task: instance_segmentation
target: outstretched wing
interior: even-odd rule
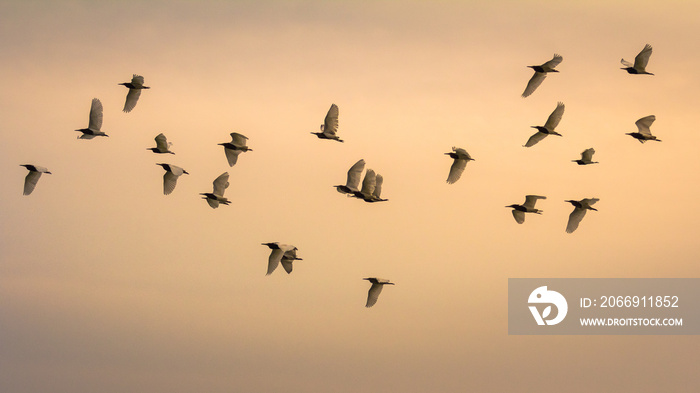
[[[219,201],[215,199],[207,198],[206,199],[207,203],[213,208],[215,209],[219,207]]]
[[[175,187],[177,182],[178,176],[173,173],[169,171],[166,171],[163,178],[163,189],[164,195],[168,195],[171,194]]]
[[[89,117],[89,124],[88,129],[95,131],[100,131],[102,126],[103,118],[103,107],[100,100],[96,98],[93,98]]]
[[[553,68],[557,66],[562,62],[563,58],[561,55],[555,53],[552,59],[542,65],[542,68]]]
[[[548,131],[554,131],[558,125],[562,118],[565,109],[565,105],[561,102],[558,102],[557,106],[553,112],[549,116],[544,126]]]
[[[42,174],[43,173],[35,171],[31,171],[26,175],[24,185],[23,195],[30,195],[33,191],[35,188],[38,181]]]
[[[592,161],[592,157],[595,152],[596,151],[592,148],[588,148],[581,153],[581,158],[584,162],[588,162]]]
[[[546,73],[540,72],[535,72],[531,79],[529,81],[522,95],[523,98],[530,96],[541,84],[546,77]]]
[[[644,71],[648,63],[650,57],[652,53],[652,47],[648,44],[646,44],[642,51],[635,57],[634,68],[640,71]]]
[[[461,178],[461,176],[465,169],[468,161],[466,159],[458,158],[453,160],[447,180],[447,184],[453,184]]]
[[[332,104],[324,120],[323,133],[331,135],[335,135],[337,131],[339,123],[338,122],[339,110],[337,104]]]
[[[575,207],[572,213],[570,214],[567,225],[566,230],[567,233],[572,233],[578,228],[579,224],[585,215],[587,209],[583,208]]]
[[[382,284],[375,283],[374,282],[368,292],[368,296],[366,304],[366,307],[372,307],[377,301],[380,293],[381,293],[383,286]]]
[[[347,174],[347,179],[346,186],[353,190],[357,190],[360,182],[361,174],[365,167],[365,163],[364,159],[361,159],[353,165],[350,169]]]
[[[530,147],[536,144],[546,137],[548,135],[544,133],[539,131],[538,131],[530,137],[524,146],[525,147]]]
[[[580,201],[580,203],[584,206],[589,206],[589,207],[596,203],[598,200],[599,202],[599,198],[587,198]]]
[[[239,155],[240,155],[242,151],[241,150],[237,150],[231,149],[224,147],[225,154],[228,162],[229,166],[233,166],[237,163],[237,159]]]
[[[141,93],[141,89],[129,89],[129,91],[127,95],[123,111],[127,113],[131,111],[135,107],[137,103]]]
[[[640,133],[647,136],[651,136],[650,127],[652,124],[656,119],[655,115],[651,115],[639,119],[635,123],[638,129],[639,133]]]
[[[383,177],[381,174],[377,174],[375,180],[375,186],[374,191],[372,195],[378,199],[380,199],[383,181]]]
[[[225,172],[222,174],[214,180],[213,185],[213,194],[220,196],[224,196],[224,192],[229,185],[228,179],[229,181],[229,176],[228,172]]]
[[[285,252],[283,249],[273,249],[268,259],[268,267],[266,275],[270,275],[277,267],[283,256]]]
[[[368,169],[363,180],[361,192],[364,196],[369,196],[373,195],[376,185],[376,175],[373,169]]]
[[[625,67],[633,67],[633,64],[628,61],[624,60],[624,57],[623,59],[622,57],[621,62]]]
[[[133,74],[132,81],[131,79],[131,84],[137,87],[143,87],[144,81],[144,77],[139,75]]]
[[[160,133],[159,135],[155,137],[155,141],[157,146],[157,149],[162,152],[163,152],[167,151],[170,145],[167,141],[167,139],[163,133]]]
[[[527,195],[525,203],[522,205],[528,208],[534,208],[535,205],[537,200],[542,199],[546,199],[546,196],[531,195]]]
[[[230,134],[232,138],[232,142],[231,143],[237,147],[245,147],[247,143],[247,137],[241,134],[235,132]]]
[[[523,224],[525,219],[525,213],[521,211],[514,209],[512,209],[512,214],[515,220],[518,224]]]

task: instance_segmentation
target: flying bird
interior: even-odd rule
[[[395,285],[395,284],[386,279],[378,278],[374,277],[362,278],[369,281],[373,284],[372,285],[369,290],[366,305],[367,308],[371,307],[376,303],[384,285]]]
[[[173,144],[167,141],[167,139],[163,133],[161,133],[155,137],[156,144],[156,148],[147,148],[147,149],[159,154],[166,154],[164,153],[176,154],[168,149]]]
[[[200,193],[207,202],[212,208],[218,208],[220,203],[226,205],[231,204],[229,200],[223,196],[225,191],[229,185],[229,176],[228,172],[225,172],[222,174],[213,181],[213,193]]]
[[[377,174],[375,178],[375,186],[373,192],[369,195],[364,196],[363,198],[365,202],[371,202],[369,203],[388,201],[388,199],[381,198],[381,193],[383,181],[383,177],[381,174]]]
[[[626,135],[629,135],[643,143],[650,140],[655,141],[662,142],[657,137],[651,134],[650,127],[656,119],[655,115],[651,115],[639,119],[635,123],[638,129],[638,132],[626,133]]]
[[[364,159],[360,159],[350,168],[347,174],[347,180],[345,185],[338,185],[334,186],[338,192],[345,194],[351,194],[353,195],[360,190],[358,189],[362,171],[363,171],[365,167],[365,163]]]
[[[241,134],[235,132],[230,134],[232,139],[231,142],[217,144],[224,147],[225,154],[230,167],[234,166],[237,162],[238,156],[243,152],[251,151],[253,150],[247,147],[247,137]]]
[[[320,139],[327,139],[334,140],[340,142],[344,142],[337,135],[339,110],[337,104],[332,104],[325,117],[324,122],[320,127],[321,132],[310,132],[315,135]]]
[[[581,159],[576,160],[572,160],[572,162],[575,162],[579,165],[586,165],[598,163],[599,162],[592,161],[592,157],[595,152],[596,151],[592,148],[588,148],[581,153]]]
[[[292,262],[295,260],[303,260],[295,255],[298,248],[292,245],[284,244],[277,242],[273,242],[271,243],[262,243],[262,245],[268,246],[272,251],[268,259],[268,266],[266,275],[269,275],[276,269],[280,262],[282,262],[283,267],[287,273],[291,273],[292,269]]]
[[[453,184],[459,180],[467,165],[468,161],[474,160],[467,151],[461,148],[452,147],[453,152],[445,153],[444,154],[449,156],[454,159],[452,166],[451,166],[447,181],[448,184]]]
[[[37,184],[39,179],[43,173],[52,174],[47,168],[35,165],[29,164],[23,164],[19,166],[22,166],[29,170],[29,172],[25,178],[23,191],[23,195],[30,195],[35,188]]]
[[[550,72],[560,72],[553,68],[562,62],[563,58],[562,55],[554,54],[553,58],[541,65],[537,66],[526,66],[533,69],[534,69],[535,73],[529,81],[522,95],[523,98],[530,96],[539,86]]]
[[[648,44],[646,44],[642,51],[635,57],[634,64],[631,63],[622,59],[621,62],[625,67],[620,69],[626,70],[630,74],[640,74],[655,75],[648,72],[645,69],[652,53],[652,47]]]
[[[363,180],[362,186],[361,190],[354,192],[352,196],[363,200],[370,203],[377,202],[386,201],[389,199],[383,199],[380,197],[382,184],[383,184],[383,176],[375,174],[374,170],[368,169]]]
[[[132,78],[131,82],[123,83],[118,84],[125,86],[129,89],[124,106],[123,111],[127,113],[134,109],[137,103],[141,93],[141,89],[148,89],[151,87],[143,86],[144,80],[143,76],[138,75],[134,74]]]
[[[84,133],[77,138],[80,139],[92,139],[96,136],[104,136],[108,137],[108,135],[101,131],[102,124],[103,120],[103,107],[99,99],[93,98],[90,111],[88,128],[80,129],[75,130]]]
[[[163,191],[165,196],[171,194],[175,187],[178,179],[182,174],[189,174],[187,171],[180,167],[174,165],[163,163],[155,164],[161,166],[166,171],[163,177]]]
[[[553,112],[549,116],[544,126],[531,126],[531,128],[537,129],[537,132],[530,137],[524,146],[525,147],[530,147],[536,144],[543,139],[548,135],[552,135],[563,136],[554,130],[558,125],[563,115],[565,109],[565,105],[561,102],[558,102],[557,106]]]
[[[526,195],[526,201],[521,205],[517,204],[513,204],[505,207],[513,208],[512,213],[514,218],[518,224],[523,224],[525,219],[525,213],[530,213],[541,214],[542,210],[537,209],[534,207],[538,199],[546,199],[546,196],[530,195]]]
[[[598,211],[590,205],[594,204],[600,199],[596,198],[587,198],[579,201],[573,200],[565,200],[575,206],[574,210],[570,215],[567,223],[566,232],[568,233],[572,233],[578,228],[579,224],[585,216],[587,210],[591,210]]]

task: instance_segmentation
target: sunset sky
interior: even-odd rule
[[[0,103],[0,391],[9,393],[350,392],[680,392],[697,390],[700,336],[508,336],[508,277],[700,277],[698,145],[700,2],[690,1],[251,1],[64,1],[0,0],[1,94]],[[332,186],[344,183],[348,168],[361,158],[384,178],[383,203],[371,204],[339,194]],[[300,250],[291,275],[280,269],[265,277],[269,252],[262,242],[290,243]],[[567,106],[557,132],[531,148],[522,147],[538,125],[543,125],[560,100]],[[565,59],[529,98],[520,98],[535,65],[550,60],[555,52]],[[91,99],[103,102],[105,137],[79,141],[77,129],[87,127]],[[198,193],[211,192],[213,179],[228,170],[230,206],[211,209]],[[571,206],[566,199],[600,198],[573,234],[564,233]],[[529,214],[519,226],[505,205],[524,202],[526,194],[544,195],[542,215]],[[452,146],[465,148],[474,159],[456,184],[446,185]],[[332,102],[339,106],[339,143],[313,137]],[[250,150],[229,168],[221,145],[233,131],[247,136]],[[632,60],[648,42],[654,49],[647,69],[655,76],[626,74],[619,59]],[[132,113],[121,112],[132,74],[144,75],[146,87]],[[171,196],[162,194],[162,161],[186,168]],[[655,114],[651,130],[662,142],[640,143],[624,133],[636,132],[635,120]],[[374,308],[364,307],[370,285],[363,277],[383,277],[397,284],[385,288]],[[26,170],[21,163],[48,167],[31,196],[21,195]],[[157,155],[147,150],[162,131],[176,155]],[[588,147],[596,148],[595,165],[579,166],[572,162]]]

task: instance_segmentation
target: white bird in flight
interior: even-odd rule
[[[141,93],[141,89],[149,89],[151,87],[143,86],[144,80],[143,76],[138,75],[134,74],[132,78],[131,82],[123,83],[118,84],[125,86],[129,89],[124,106],[123,111],[127,113],[134,109],[137,103]]]
[[[362,199],[366,202],[372,203],[377,202],[387,201],[389,199],[381,199],[381,189],[383,182],[383,176],[375,174],[374,170],[368,169],[363,180],[362,187],[360,191],[355,191],[352,196],[357,198]]]
[[[655,75],[646,71],[646,67],[652,53],[652,47],[648,44],[646,44],[642,51],[635,57],[634,64],[631,63],[622,59],[621,62],[625,67],[620,69],[626,70],[630,74],[640,74]]]
[[[537,66],[526,66],[533,69],[534,69],[535,73],[529,81],[522,95],[523,98],[530,96],[540,85],[546,77],[547,73],[554,72],[560,72],[553,68],[562,62],[563,58],[562,55],[554,54],[553,58],[541,65]]]
[[[445,153],[444,154],[449,156],[454,159],[447,180],[447,184],[453,184],[459,180],[467,165],[468,161],[474,160],[467,151],[461,148],[452,147],[453,152]]]
[[[365,307],[369,308],[375,305],[382,290],[384,285],[395,285],[395,284],[386,279],[379,278],[373,277],[369,277],[367,278],[363,278],[363,280],[369,280],[372,284],[368,292],[367,301]]]
[[[579,165],[586,165],[598,163],[599,162],[592,161],[592,157],[595,152],[596,151],[592,148],[588,148],[581,153],[581,159],[576,160],[572,160],[572,162],[575,162]]]
[[[530,147],[536,144],[543,139],[548,135],[552,135],[563,136],[554,130],[558,125],[562,118],[565,109],[565,105],[561,102],[558,102],[557,106],[553,112],[549,116],[544,126],[532,126],[530,127],[539,130],[529,138],[524,147]]]
[[[364,170],[365,164],[364,159],[360,159],[351,167],[347,173],[347,180],[345,185],[338,185],[334,186],[338,192],[345,194],[351,194],[353,195],[360,190],[358,189],[362,171]]]
[[[585,216],[587,210],[591,210],[598,211],[590,205],[594,204],[600,199],[596,198],[587,198],[579,201],[573,200],[565,200],[575,206],[574,210],[572,212],[569,217],[567,224],[566,231],[568,233],[572,233],[578,228],[579,224]]]
[[[108,137],[108,135],[101,131],[102,124],[103,120],[103,107],[99,99],[93,98],[90,111],[88,128],[79,129],[75,130],[84,133],[77,138],[80,139],[92,139],[96,136],[104,136]]]
[[[325,117],[324,122],[320,127],[321,132],[310,132],[315,135],[320,139],[325,139],[334,140],[340,142],[344,142],[337,135],[339,110],[337,104],[332,104]]]
[[[239,133],[230,133],[232,140],[231,142],[217,144],[224,147],[225,154],[228,162],[231,167],[237,163],[238,156],[243,152],[251,151],[253,150],[247,147],[247,137]]]
[[[513,204],[505,207],[513,208],[512,213],[514,218],[518,224],[523,224],[525,219],[525,213],[531,213],[540,214],[544,211],[534,208],[535,204],[539,199],[546,199],[546,196],[530,195],[526,195],[526,201],[521,205],[517,204]]]
[[[662,142],[657,137],[651,134],[650,127],[656,119],[655,115],[651,115],[638,119],[635,123],[638,129],[638,132],[626,133],[626,135],[629,135],[636,139],[640,142],[643,143],[647,141],[655,141]]]
[[[161,166],[166,171],[163,177],[163,189],[164,195],[168,195],[172,193],[177,183],[178,178],[183,174],[189,174],[187,171],[180,167],[170,164],[163,163],[155,164]]]
[[[292,262],[295,260],[302,260],[302,258],[298,258],[296,255],[298,248],[292,245],[284,244],[277,242],[272,242],[270,243],[262,243],[262,245],[268,246],[272,251],[268,259],[268,266],[266,275],[269,275],[276,269],[280,262],[282,263],[283,267],[288,274],[292,272]]]
[[[225,172],[222,174],[213,181],[213,193],[200,193],[207,202],[212,208],[218,208],[220,203],[226,205],[231,204],[229,200],[223,196],[225,191],[229,185],[229,176],[228,172]]]
[[[23,195],[30,195],[35,188],[42,174],[43,173],[52,174],[47,168],[40,166],[29,164],[23,164],[19,166],[22,166],[29,170],[29,172],[25,178],[23,191]]]
[[[176,154],[168,149],[173,144],[167,141],[167,139],[163,133],[161,133],[155,137],[156,147],[154,148],[147,148],[147,149],[159,154],[163,154],[167,153],[172,154]]]

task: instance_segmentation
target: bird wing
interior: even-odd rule
[[[522,95],[523,98],[530,96],[541,84],[546,77],[546,73],[536,72],[529,81]]]
[[[85,139],[89,140],[95,138],[96,136],[97,135],[87,134],[83,134],[79,136],[78,139]]]
[[[365,167],[365,163],[364,159],[361,159],[353,165],[350,169],[347,174],[347,179],[346,186],[353,190],[357,190],[360,182],[361,174]]]
[[[580,202],[585,208],[585,206],[589,206],[589,207],[596,203],[598,200],[599,202],[599,198],[587,198],[580,201]]]
[[[131,84],[138,87],[143,87],[144,81],[144,77],[139,75],[133,74],[132,81],[131,79]]]
[[[30,195],[33,191],[38,181],[42,174],[41,172],[33,171],[29,171],[25,178],[24,186],[23,195]]]
[[[292,261],[294,260],[287,259],[283,257],[280,261],[284,269],[288,274],[292,272],[293,268],[293,264]]]
[[[230,134],[232,138],[232,142],[231,143],[237,147],[245,147],[247,143],[247,137],[241,134],[235,132]]]
[[[270,275],[277,267],[283,256],[285,252],[283,249],[273,249],[268,259],[268,267],[266,275]]]
[[[228,172],[225,172],[222,174],[214,180],[213,185],[213,194],[223,197],[224,193],[224,191],[228,188],[229,184],[228,179],[229,181],[229,176]]]
[[[553,112],[549,116],[544,126],[548,131],[554,131],[560,122],[564,112],[566,106],[562,102],[558,102],[557,106]]]
[[[652,124],[656,119],[655,115],[651,115],[639,119],[635,123],[638,129],[639,133],[640,133],[647,136],[651,136],[652,134],[651,135],[650,127]]]
[[[129,91],[127,95],[123,111],[127,113],[131,111],[136,105],[138,100],[141,93],[141,89],[129,89]]]
[[[162,132],[159,135],[155,137],[156,144],[159,151],[164,152],[168,150],[169,145],[165,136]]]
[[[572,233],[577,229],[579,224],[585,215],[587,210],[584,208],[575,207],[572,213],[570,214],[567,225],[566,230],[567,233]]]
[[[518,224],[523,224],[525,220],[525,213],[521,211],[514,209],[512,210],[512,214],[514,218]]]
[[[536,144],[547,136],[545,133],[538,131],[530,137],[524,146],[526,147],[530,147]]]
[[[184,173],[184,169],[180,167],[170,164],[169,163],[170,173],[171,171],[174,175],[179,177],[180,176]]]
[[[219,201],[215,199],[207,198],[205,198],[207,202],[211,207],[215,209],[219,207]]]
[[[553,58],[547,62],[546,62],[540,67],[545,68],[553,68],[560,64],[562,62],[563,58],[562,56],[558,54],[554,54]]]
[[[379,174],[377,174],[375,180],[375,186],[373,194],[373,196],[379,199],[380,199],[381,192],[383,181],[383,176]]]
[[[622,57],[621,62],[625,67],[633,67],[633,64],[628,61],[624,60],[624,57],[623,59]]]
[[[95,131],[100,131],[102,125],[103,119],[103,107],[100,100],[96,98],[93,98],[89,117],[89,124],[88,129]],[[90,138],[83,138],[86,139],[92,139]]]
[[[163,177],[163,187],[164,195],[168,195],[171,194],[175,187],[178,177],[179,176],[167,170]]]
[[[649,59],[652,53],[652,47],[648,44],[646,44],[642,51],[635,57],[634,68],[640,71],[645,71],[645,67],[647,66]]]
[[[531,195],[527,195],[525,203],[522,205],[528,208],[534,208],[536,201],[540,199],[546,199],[546,196]]]
[[[331,135],[335,135],[337,131],[338,127],[338,122],[339,110],[337,104],[332,104],[324,120],[323,133]]]
[[[375,283],[374,282],[368,292],[368,296],[366,304],[366,307],[372,307],[377,301],[380,293],[381,293],[383,286],[383,284]]]
[[[363,180],[361,192],[364,195],[368,196],[373,194],[376,186],[376,174],[372,169],[368,169]]]
[[[588,162],[592,161],[592,157],[595,152],[596,151],[592,148],[591,148],[584,150],[581,154],[581,158],[584,162]]]
[[[226,155],[229,166],[233,166],[237,163],[237,159],[239,155],[240,155],[242,151],[241,150],[237,150],[231,149],[224,147],[225,155]]]
[[[447,184],[453,184],[460,179],[461,176],[465,169],[467,164],[467,159],[458,158],[453,160],[447,180]]]

